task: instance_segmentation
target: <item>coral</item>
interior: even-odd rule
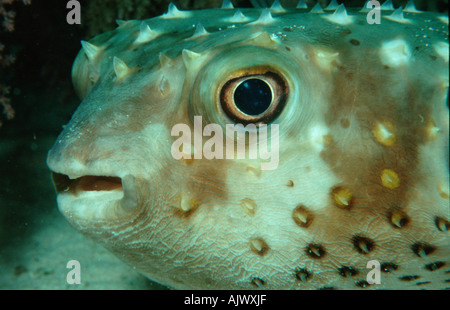
[[[14,19],[16,14],[14,10],[8,10],[6,6],[12,4],[18,0],[0,0],[0,14],[1,28],[7,32],[14,32]],[[10,94],[10,87],[1,83],[0,84],[0,103],[3,108],[3,113],[7,120],[14,118],[15,112],[13,108],[10,103],[9,92]],[[0,75],[3,76],[5,75],[3,71],[14,63],[16,58],[14,54],[5,54],[6,46],[0,42]],[[31,0],[21,0],[25,5],[29,5],[31,2]],[[0,127],[2,126],[2,122],[0,119]]]

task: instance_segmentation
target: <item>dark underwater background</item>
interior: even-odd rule
[[[66,0],[31,0],[31,4],[26,5],[20,0],[0,0],[0,100],[7,108],[0,106],[0,289],[165,289],[165,287],[146,279],[100,246],[76,232],[58,211],[55,194],[46,161],[48,151],[80,102],[73,90],[71,82],[71,65],[81,47],[80,40],[88,40],[95,35],[116,28],[115,19],[144,19],[154,17],[166,12],[170,0],[81,0],[81,25],[68,25],[66,21]],[[180,10],[221,7],[222,0],[173,1]],[[77,259],[81,265],[81,285],[71,285],[66,282],[67,261]],[[421,1],[415,1],[418,10],[447,12],[448,0]],[[273,0],[233,1],[235,7],[270,6]],[[337,1],[348,6],[362,6],[365,1]],[[298,1],[282,1],[284,7],[295,7]],[[395,8],[408,1],[394,1]],[[306,1],[311,8],[316,1]],[[329,1],[321,1],[322,6],[326,6]]]

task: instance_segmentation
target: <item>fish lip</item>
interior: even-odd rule
[[[129,174],[124,173],[120,174],[111,172],[107,167],[112,167],[105,162],[99,163],[93,167],[84,167],[77,163],[63,162],[48,162],[52,179],[57,196],[58,208],[71,222],[77,218],[88,220],[104,220],[120,218],[130,214],[130,212],[136,209],[137,203],[137,189],[135,177]]]
[[[93,175],[89,174],[74,179],[69,177],[69,175],[55,172],[52,171],[52,178],[55,189],[57,194],[66,193],[70,193],[77,196],[79,192],[84,191],[100,191],[121,190],[123,189],[122,180],[121,178],[116,176],[98,175]]]

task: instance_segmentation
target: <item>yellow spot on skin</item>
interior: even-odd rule
[[[241,206],[245,213],[249,215],[251,215],[255,214],[255,213],[257,206],[253,199],[246,198],[241,200]]]
[[[384,121],[386,122],[381,122],[377,123],[372,131],[373,134],[376,140],[381,144],[387,146],[392,146],[396,141],[395,129],[391,122]]]
[[[348,188],[342,187],[337,187],[332,190],[332,196],[334,201],[338,207],[343,208],[348,208],[351,206],[352,200],[352,193]]]
[[[197,199],[192,199],[183,196],[181,199],[180,203],[180,207],[184,212],[188,212],[197,208],[199,204],[198,203],[196,200]]]
[[[332,51],[330,50],[326,50],[322,48],[316,48],[315,53],[315,62],[324,70],[328,71],[332,71],[339,63],[339,52]]]
[[[397,174],[397,173],[392,170],[388,169],[384,169],[382,172],[381,177],[382,185],[390,189],[395,189],[399,187],[400,185],[400,179]]]
[[[330,146],[333,142],[333,137],[329,134],[325,135],[323,137],[323,145],[326,146]]]
[[[183,162],[189,165],[193,163],[194,161],[194,159],[193,158],[189,158],[187,159],[183,157],[182,160]]]
[[[397,210],[393,210],[390,216],[391,223],[396,227],[401,228],[407,224],[408,220],[406,215],[403,211]]]
[[[447,199],[450,197],[449,193],[449,189],[448,185],[444,184],[446,183],[442,181],[438,184],[437,188],[439,193],[442,198]]]

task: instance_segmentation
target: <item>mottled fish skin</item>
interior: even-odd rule
[[[58,207],[72,225],[151,279],[176,289],[440,289],[449,287],[449,198],[448,19],[435,13],[414,11],[410,4],[405,10],[382,10],[381,24],[368,25],[366,11],[345,9],[343,5],[329,10],[289,9],[275,5],[270,10],[228,8],[181,12],[171,5],[167,14],[143,21],[125,21],[116,29],[85,42],[73,66],[73,82],[82,102],[48,154],[48,165],[56,182]],[[287,86],[285,107],[273,123],[279,124],[279,166],[273,170],[260,170],[260,160],[240,159],[207,159],[175,160],[171,154],[171,145],[178,137],[170,136],[174,124],[186,123],[193,129],[194,116],[202,116],[204,125],[214,123],[224,126],[232,122],[223,112],[217,95],[222,86],[237,73],[258,72],[267,67],[282,77]],[[368,285],[366,265],[372,259],[381,263],[381,284]]]

